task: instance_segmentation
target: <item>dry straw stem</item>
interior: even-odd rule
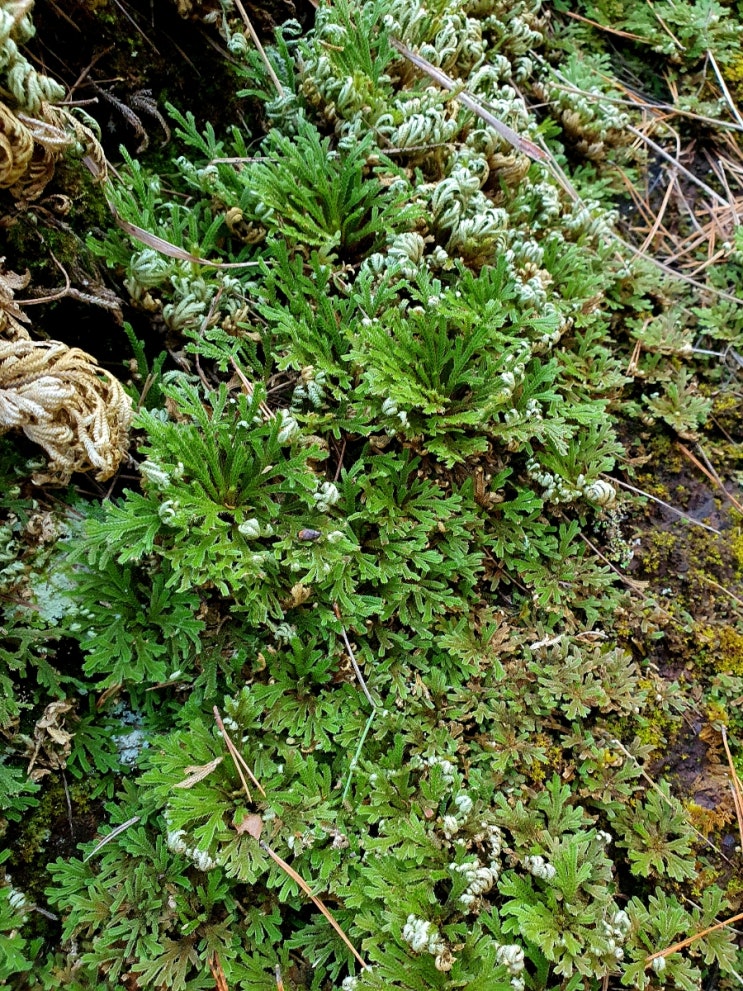
[[[638,768],[642,777],[664,801],[667,805],[672,805],[671,800],[648,774],[634,755],[618,740],[612,738],[607,741],[609,745],[617,748],[628,758],[633,761]],[[732,861],[707,837],[699,830],[689,823],[691,829],[697,836],[701,840],[719,856],[723,858],[728,864]]]
[[[604,562],[615,573],[625,586],[632,591],[642,595],[646,592],[649,582],[630,578],[622,573],[582,532],[580,536],[592,552]]]
[[[140,821],[140,816],[134,816],[115,828],[98,842],[92,851],[83,858],[83,863],[87,862],[109,843],[124,832],[126,829]]]
[[[710,124],[725,130],[743,131],[743,127],[733,122],[722,121],[662,102],[655,102],[641,96],[611,77],[599,72],[596,73],[604,79],[628,94],[628,98],[611,97],[603,93],[596,93],[573,86],[565,82],[553,83],[554,87],[560,90],[578,95],[589,102],[602,103],[631,107],[652,113],[658,121],[669,119],[674,116],[679,116]],[[551,67],[541,56],[539,60],[544,69],[550,69],[554,76],[561,80],[566,79],[559,71]]]
[[[369,691],[357,661],[342,620],[340,609],[337,603],[333,603],[333,608],[336,616],[341,626],[341,633],[344,644],[358,681],[366,698],[373,710],[376,710],[377,706]]]
[[[631,132],[669,162],[680,173],[711,196],[713,202],[692,209],[675,174],[675,187],[680,207],[685,210],[696,233],[684,241],[673,235],[662,226],[662,217],[658,229],[677,250],[663,261],[629,243],[613,230],[609,234],[620,248],[620,257],[630,255],[633,260],[640,257],[666,275],[692,286],[700,292],[741,305],[742,298],[694,278],[695,270],[690,274],[678,266],[679,260],[704,244],[708,244],[708,258],[704,265],[706,269],[727,252],[715,253],[713,249],[715,233],[725,234],[723,240],[732,240],[734,229],[743,210],[743,197],[734,198],[725,175],[726,170],[743,188],[743,158],[731,134],[725,134],[722,139],[729,149],[730,157],[711,162],[713,171],[728,195],[726,200],[679,163],[680,141],[676,133],[677,152],[675,158],[650,139],[642,130],[630,127]],[[658,106],[643,100],[635,93],[616,79],[599,72],[601,77],[628,95],[641,111],[651,111],[658,122],[658,110],[666,111],[666,121],[672,115],[690,116],[689,112],[677,110],[674,106]],[[574,202],[582,203],[582,199],[557,161],[547,154],[547,164],[553,176]],[[651,229],[657,221],[654,212],[619,169],[633,199]],[[696,118],[719,127],[740,130],[739,126],[691,114]],[[686,268],[699,269],[699,259],[695,256],[686,258]],[[697,219],[695,209],[703,216],[708,213],[710,220],[704,229]],[[591,94],[583,94],[599,100],[605,99]],[[581,20],[587,20],[577,15],[569,15]],[[608,102],[617,102],[607,97]]]
[[[729,204],[723,197],[682,165],[677,157],[672,156],[661,146],[648,137],[643,131],[628,124],[627,130],[645,143],[659,156],[668,162],[691,182],[696,185],[716,202],[727,208]]]
[[[252,400],[254,393],[254,386],[246,377],[233,358],[231,358],[231,363],[235,371],[237,378],[241,384],[248,398]],[[275,419],[275,414],[267,405],[264,401],[259,401],[259,408],[265,422],[270,422]]]
[[[336,920],[320,899],[315,896],[312,890],[296,871],[263,841],[259,841],[260,846],[288,876],[294,880],[302,890],[312,901],[338,934],[360,964],[365,970],[368,966],[345,934]]]
[[[284,95],[284,90],[268,58],[243,5],[242,0],[234,0],[237,9],[244,22],[254,44],[280,97]]]
[[[630,40],[638,41],[644,44],[649,44],[648,40],[639,35],[629,32],[609,27],[576,13],[568,11],[560,12],[569,17],[580,21],[599,30]]]
[[[741,843],[741,851],[743,851],[743,786],[737,773],[728,744],[726,726],[720,725],[720,731],[728,762],[731,779],[731,784],[734,804]]]
[[[636,494],[651,500],[691,523],[717,535],[722,533],[715,528],[698,520],[664,501],[624,481],[612,477],[611,481],[628,490]],[[606,478],[609,476],[601,476]]]

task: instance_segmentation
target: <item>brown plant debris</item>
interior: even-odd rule
[[[70,348],[60,342],[17,341],[0,341],[0,433],[15,428],[21,429],[29,439],[43,447],[51,459],[47,471],[34,475],[34,482],[66,484],[74,472],[95,469],[97,479],[102,481],[113,475],[127,450],[127,433],[132,413],[130,400],[117,380],[98,366],[94,358],[77,348]]]
[[[31,340],[22,324],[28,320],[13,299],[15,290],[27,285],[28,277],[0,270],[0,425],[0,434],[12,429],[21,429],[29,439],[43,447],[50,459],[47,471],[35,474],[35,483],[67,484],[73,472],[95,470],[97,479],[101,481],[113,475],[127,451],[128,431],[132,415],[131,401],[116,378],[98,366],[95,359],[81,350],[56,341],[36,342]]]
[[[22,275],[4,269],[4,258],[0,257],[0,336],[13,341],[19,338],[28,338],[28,334],[22,324],[28,324],[29,320],[14,300],[14,295],[17,290],[25,288],[28,284],[30,277],[29,273]]]
[[[93,174],[102,181],[106,178],[106,162],[100,143],[92,130],[69,110],[44,102],[35,116],[17,114],[0,101],[0,188],[8,188],[14,197],[29,200],[37,198],[52,179],[57,161],[68,151],[73,150],[91,159]]]
[[[66,716],[74,708],[69,701],[58,700],[49,704],[35,724],[33,738],[26,738],[27,750],[29,761],[27,772],[33,781],[39,781],[53,770],[64,769],[71,750],[71,745],[74,734],[67,730],[65,723]]]

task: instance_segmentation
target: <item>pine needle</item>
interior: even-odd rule
[[[743,920],[743,912],[733,916],[728,919],[710,926],[688,938],[681,941],[665,949],[648,956],[645,961],[646,965],[651,963],[655,959],[668,956],[690,945],[711,933],[725,927],[729,926],[738,921]]]
[[[232,741],[224,726],[218,707],[214,705],[213,710],[218,727],[225,741],[238,773],[249,801],[252,802],[252,797],[243,773],[243,768],[250,779],[263,796],[266,797],[266,793],[243,758],[237,750]]]
[[[301,889],[312,901],[335,930],[363,968],[368,970],[368,966],[353,945],[331,913],[317,896],[313,893],[311,889],[298,873],[263,841],[259,841],[259,845],[290,878],[296,882]]]

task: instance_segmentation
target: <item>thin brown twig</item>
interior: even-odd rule
[[[693,276],[697,276],[724,258],[729,254],[728,250],[722,248],[704,262],[692,269],[690,274]]]
[[[68,823],[70,831],[70,837],[74,843],[75,835],[73,817],[71,798],[67,781],[66,776],[62,768],[61,775],[66,801],[66,808],[68,819]]]
[[[580,536],[592,552],[608,565],[611,569],[628,588],[639,593],[643,593],[650,582],[632,579],[625,575],[581,532]]]
[[[606,26],[579,14],[569,11],[561,11],[564,15],[580,21],[589,25],[599,30],[630,40],[638,41],[644,44],[651,44],[648,40],[637,34]]]
[[[718,589],[728,596],[739,605],[743,607],[743,599],[737,596],[730,590],[705,574],[702,574],[697,577],[706,584],[708,584]]]
[[[215,991],[229,991],[227,980],[218,955],[216,951],[208,957],[208,964],[215,982]]]
[[[734,295],[711,285],[706,285],[684,273],[673,268],[651,255],[644,255],[644,261],[673,278],[677,279],[693,286],[703,293],[709,294],[720,299],[724,299],[743,306],[743,298]],[[549,161],[548,166],[553,176],[574,202],[582,202],[581,198],[557,161],[553,158]],[[611,230],[609,237],[626,252],[635,255],[635,247],[622,238],[617,232]]]
[[[653,216],[650,208],[626,173],[621,167],[616,167],[620,177],[633,201],[635,207],[649,226],[653,221]],[[668,232],[663,229],[664,234],[670,236]]]

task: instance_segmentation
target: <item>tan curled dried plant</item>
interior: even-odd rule
[[[131,401],[116,378],[99,366],[93,357],[79,349],[54,341],[43,342],[31,341],[23,325],[28,320],[14,301],[14,291],[28,283],[28,277],[0,270],[0,434],[17,428],[45,450],[50,459],[47,470],[34,474],[35,483],[66,484],[73,473],[94,470],[97,480],[105,480],[115,472],[127,451],[129,427],[132,415]]]
[[[53,177],[57,162],[70,150],[91,159],[93,174],[102,182],[106,177],[106,163],[102,148],[94,132],[68,109],[43,102],[38,112],[32,116],[12,110],[0,101],[0,188],[7,188],[16,199],[33,200],[41,194]]]
[[[14,113],[5,104],[0,102],[0,188],[9,188],[19,182],[28,169],[33,155],[34,147],[33,138],[29,129],[22,124]]]

